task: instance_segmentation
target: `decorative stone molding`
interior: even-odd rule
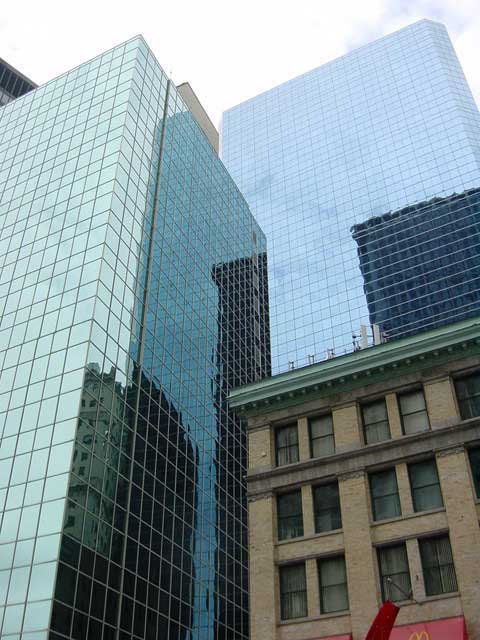
[[[270,490],[262,492],[247,495],[248,496],[248,503],[266,499],[273,498],[274,496],[274,492]]]
[[[462,445],[457,445],[446,448],[442,448],[442,449],[435,450],[435,453],[437,457],[444,457],[465,452],[465,447]]]
[[[340,481],[344,481],[354,479],[362,478],[365,476],[365,472],[362,468],[362,470],[357,470],[340,474],[338,476],[338,480]]]

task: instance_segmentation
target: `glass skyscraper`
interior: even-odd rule
[[[269,352],[265,238],[242,196],[201,129],[141,38],[135,38],[0,108],[0,636],[6,640],[112,639],[243,640],[248,636],[248,576],[245,490],[246,449],[244,424],[229,410],[226,399],[230,387],[251,382],[269,373]]]
[[[368,328],[370,345],[375,331],[384,340],[480,313],[480,273],[477,266],[480,242],[478,190],[480,186],[480,116],[444,26],[428,20],[422,20],[259,95],[225,112],[222,127],[222,157],[268,237],[273,369],[278,371],[358,349],[362,325]]]

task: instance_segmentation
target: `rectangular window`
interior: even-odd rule
[[[405,393],[398,396],[399,406],[403,429],[404,434],[411,434],[429,430],[429,421],[426,406],[424,394],[422,390],[416,390],[411,392]]]
[[[387,411],[385,400],[383,399],[369,404],[362,407],[365,440],[366,444],[370,444],[386,440],[391,437]]]
[[[411,599],[411,583],[408,562],[406,547],[405,542],[397,545],[380,548],[378,552],[379,566],[383,601],[389,600],[396,601],[401,601]]]
[[[281,618],[284,620],[306,617],[308,612],[307,605],[306,576],[304,562],[298,564],[280,567],[280,586],[281,608]]]
[[[324,559],[318,561],[318,567],[320,594],[320,599],[321,613],[329,613],[348,610],[349,606],[345,561],[343,556]]]
[[[423,511],[443,507],[443,502],[435,459],[425,461],[408,465],[413,504],[415,512]]]
[[[312,419],[309,421],[311,456],[314,458],[335,453],[335,447],[332,415],[326,415]]]
[[[462,419],[468,419],[473,417],[480,416],[480,372],[456,380],[455,385],[460,414]]]
[[[303,522],[301,489],[295,491],[277,496],[278,533],[278,540],[284,540],[303,536]]]
[[[373,515],[374,520],[380,520],[397,517],[401,515],[401,509],[395,467],[387,470],[374,473],[370,475],[370,485]]]
[[[480,448],[476,448],[469,451],[469,456],[472,473],[474,483],[475,491],[477,499],[480,499]]]
[[[290,425],[275,429],[276,459],[277,466],[298,462],[299,458],[298,435],[297,425]]]
[[[445,593],[454,592],[458,590],[456,577],[451,548],[448,536],[444,536],[430,539],[419,540],[420,552],[425,585],[426,595],[435,595]]]
[[[342,522],[338,486],[337,482],[321,485],[313,488],[314,517],[315,519],[315,530],[317,533],[340,529],[342,528]]]

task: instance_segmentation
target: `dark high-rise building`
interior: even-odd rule
[[[358,254],[371,325],[376,324],[385,338],[392,339],[409,335],[445,324],[451,318],[464,319],[480,314],[480,189],[474,189],[444,198],[436,198],[370,219],[352,228],[352,234],[358,246]]]
[[[226,405],[230,386],[252,382],[270,372],[269,357],[265,238],[242,196],[174,85],[169,81],[142,38],[135,38],[3,107],[0,111],[0,496],[0,635],[7,640],[103,639],[108,640],[245,640],[248,636],[248,589],[245,425]]]
[[[31,81],[5,61],[0,58],[0,107],[9,102],[36,88],[38,86]]]

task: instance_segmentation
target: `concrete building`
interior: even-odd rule
[[[387,597],[401,606],[391,640],[455,640],[480,638],[480,319],[470,319],[279,375],[235,390],[230,403],[248,417],[249,451],[248,493],[249,497],[251,640],[363,640],[380,606]]]

